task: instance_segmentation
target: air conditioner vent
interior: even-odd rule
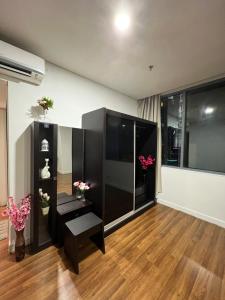
[[[0,57],[0,69],[2,69],[12,71],[18,74],[21,74],[22,75],[31,77],[32,72],[24,68],[20,67],[15,67],[15,65],[3,62]]]
[[[0,78],[1,78],[18,82],[22,81],[23,82],[30,83],[36,85],[40,85],[45,74],[45,61],[41,58],[28,52],[6,43],[0,40]]]

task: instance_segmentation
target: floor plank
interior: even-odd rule
[[[62,249],[58,249],[53,246],[33,256],[28,256],[21,263],[15,263],[13,256],[7,255],[7,241],[0,241],[0,298],[5,300],[18,299],[58,299],[62,300],[73,299],[87,299],[98,300],[111,299],[118,300],[122,299],[173,300],[179,299],[184,300],[221,300],[225,299],[225,230],[221,228],[159,204],[106,238],[106,254],[102,255],[93,245],[87,244],[83,250],[79,276],[73,273],[70,263],[65,256]]]

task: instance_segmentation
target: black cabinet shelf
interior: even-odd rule
[[[52,151],[41,151],[40,149],[39,154],[42,156],[46,156],[44,157],[48,158],[52,156]]]
[[[55,239],[56,212],[57,192],[57,126],[58,125],[38,122],[34,122],[31,126],[32,127],[31,144],[31,192],[32,196],[31,209],[31,251],[34,253],[39,251],[53,243]],[[40,188],[50,196],[50,206],[48,211],[41,207],[41,199],[39,193]],[[40,172],[45,165],[45,158],[49,158],[49,163],[51,178],[40,178]],[[44,138],[49,142],[49,151],[41,151],[41,143]]]
[[[45,178],[39,178],[40,183],[41,182],[45,182],[52,181],[55,180],[53,178],[49,178],[43,179]]]

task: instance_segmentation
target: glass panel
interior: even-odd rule
[[[108,160],[112,160],[128,162],[133,162],[133,152],[134,144],[133,137],[134,123],[132,120],[124,119],[118,117],[107,115],[106,137],[107,141],[106,146],[106,159]]]
[[[206,170],[225,172],[225,165],[224,161],[225,155],[225,83],[212,86],[210,86],[195,90],[187,93],[187,115],[186,120],[185,149],[185,153],[184,157],[186,157],[184,164],[187,167]]]
[[[131,120],[125,119],[115,116],[107,115],[106,120],[106,158],[104,163],[105,187],[105,225],[115,220],[124,215],[133,209],[134,178],[134,122]]]
[[[147,169],[143,170],[142,166],[139,159],[140,156],[144,156],[145,160],[149,155],[154,159],[156,159],[157,137],[157,131],[156,126],[142,122],[136,122],[136,161],[135,174],[136,172],[135,179],[135,210],[142,206],[155,199],[155,163]]]
[[[161,105],[162,125],[162,150],[163,164],[176,166],[180,166],[181,148],[181,137],[182,121],[183,103],[183,99],[182,94],[177,94],[175,95],[169,96],[162,99]]]
[[[57,167],[57,190],[58,198],[62,196],[62,197],[66,195],[72,195],[72,128],[68,127],[60,126],[58,126],[58,147],[57,160],[58,158]]]

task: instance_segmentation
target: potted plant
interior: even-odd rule
[[[11,222],[11,223],[15,230],[16,234],[15,249],[15,253],[16,261],[20,261],[24,258],[25,254],[25,247],[24,230],[26,221],[30,213],[31,207],[30,202],[31,198],[29,195],[24,197],[21,201],[20,205],[17,205],[14,200],[13,197],[9,197],[8,202],[8,207],[2,212],[3,216],[8,216]]]
[[[76,199],[85,201],[85,196],[84,198],[85,192],[86,191],[90,189],[90,188],[88,184],[81,181],[76,181],[78,182],[74,182],[74,186],[76,191]]]
[[[50,201],[50,197],[47,193],[43,193],[43,192],[41,188],[39,189],[39,193],[41,200],[41,208],[43,216],[47,215],[49,213]]]
[[[51,108],[53,108],[54,101],[49,97],[45,97],[47,96],[43,97],[39,100],[38,101],[39,106],[43,109],[44,115],[45,118],[47,114],[47,111]]]

